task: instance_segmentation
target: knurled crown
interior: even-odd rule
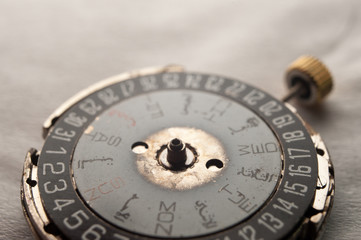
[[[314,57],[306,55],[300,57],[292,63],[288,68],[286,74],[286,79],[289,87],[293,87],[297,81],[297,80],[301,80],[309,89],[309,94],[307,97],[303,96],[298,97],[300,100],[306,103],[311,104],[318,102],[325,98],[325,96],[329,94],[332,89],[333,85],[332,77],[329,71],[325,65],[321,61]]]

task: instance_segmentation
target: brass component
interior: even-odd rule
[[[286,72],[286,79],[287,85],[290,90],[290,94],[283,100],[286,101],[295,96],[300,102],[307,104],[313,104],[321,102],[330,92],[333,86],[332,76],[327,68],[321,61],[316,58],[312,56],[302,56],[294,61],[288,68]]]

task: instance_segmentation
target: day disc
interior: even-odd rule
[[[239,239],[278,239],[295,237],[303,233],[316,197],[318,189],[326,188],[326,195],[320,201],[330,201],[330,185],[328,153],[321,140],[306,126],[293,109],[263,91],[240,81],[217,75],[176,71],[155,71],[114,78],[102,83],[80,97],[59,116],[51,127],[41,153],[31,152],[28,159],[38,157],[25,182],[25,196],[28,188],[37,188],[29,194],[39,194],[41,201],[40,207],[36,202],[33,207],[44,211],[39,218],[48,221],[43,228],[35,227],[35,231],[40,237],[44,234],[60,239],[216,239],[224,240]],[[327,179],[324,183],[320,172],[321,167]],[[25,211],[29,212],[30,207],[26,206]],[[30,221],[35,218],[28,214]]]

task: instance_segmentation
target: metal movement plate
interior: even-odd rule
[[[296,228],[300,227],[314,199],[319,171],[315,145],[302,121],[286,106],[266,93],[239,81],[220,76],[182,72],[166,72],[133,77],[107,85],[83,98],[64,113],[56,122],[49,133],[37,163],[37,185],[48,220],[56,231],[50,227],[48,231],[70,239],[141,239],[145,237],[154,238],[238,239],[279,239],[291,236]],[[182,171],[175,171],[164,167],[157,156],[162,146],[176,136],[189,145],[195,161]]]

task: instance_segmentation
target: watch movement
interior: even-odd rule
[[[293,97],[306,104],[319,103],[332,88],[331,76],[325,66],[316,58],[305,56],[295,61],[287,71],[286,78],[290,93],[281,101],[266,92],[239,80],[219,75],[184,71],[182,67],[172,65],[160,68],[153,68],[121,74],[94,85],[70,99],[54,112],[44,124],[43,133],[45,142],[41,150],[30,149],[26,156],[21,188],[21,197],[25,216],[36,238],[43,239],[81,239],[88,240],[111,239],[125,240],[136,239],[204,239],[222,240],[315,239],[319,237],[332,204],[334,192],[334,173],[329,154],[319,134],[315,132],[300,118],[295,108],[286,102]]]

